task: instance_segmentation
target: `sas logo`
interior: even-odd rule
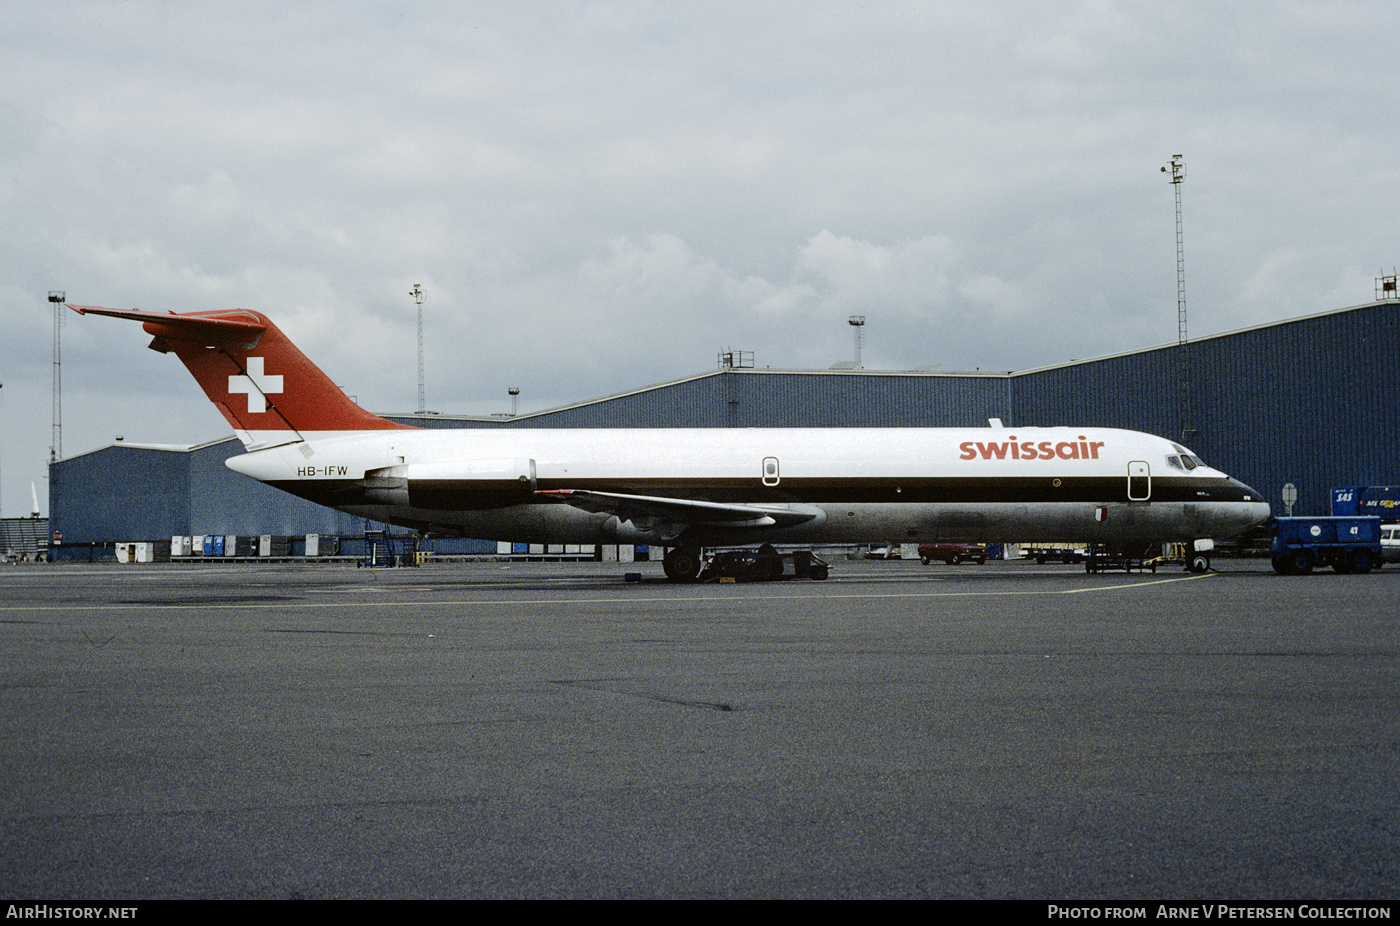
[[[1050,441],[1029,441],[1017,442],[1015,435],[1009,435],[1006,442],[964,442],[959,445],[961,460],[985,459],[1041,460],[1078,460],[1099,459],[1099,450],[1105,446],[1104,441],[1089,441],[1082,435],[1075,441],[1054,442]]]

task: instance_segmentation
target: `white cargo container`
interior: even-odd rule
[[[262,557],[283,557],[289,555],[290,544],[288,537],[277,535],[261,535],[259,539],[258,555]]]
[[[170,558],[170,545],[163,542],[125,542],[116,544],[116,553],[118,563],[143,563],[168,562]]]

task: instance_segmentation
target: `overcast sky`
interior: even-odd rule
[[[1182,153],[1189,330],[1201,335],[1372,301],[1375,277],[1400,261],[1400,120],[1395,117],[1400,7],[1392,2],[725,2],[34,2],[10,0],[0,21],[0,503],[6,516],[27,515],[32,480],[46,514],[52,371],[51,289],[78,303],[177,311],[249,307],[265,312],[362,405],[386,413],[417,407],[416,282],[425,288],[427,407],[449,414],[507,412],[507,386],[521,387],[520,411],[537,410],[712,369],[721,347],[754,351],[758,367],[825,368],[853,357],[849,314],[866,315],[866,368],[1023,369],[1177,340],[1174,198],[1162,165]],[[191,444],[230,433],[176,359],[153,352],[136,324],[67,313],[63,334],[63,454],[72,457],[114,440]]]

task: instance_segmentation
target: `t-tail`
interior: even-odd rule
[[[70,305],[74,312],[137,320],[154,338],[149,347],[163,353],[174,353],[185,365],[249,451],[331,433],[408,428],[361,409],[312,362],[265,316],[255,311],[239,309],[178,314]]]

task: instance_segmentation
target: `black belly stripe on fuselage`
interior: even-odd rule
[[[1245,484],[1226,478],[1153,476],[1147,500],[1129,499],[1127,476],[1009,476],[1005,477],[817,478],[785,478],[778,486],[764,486],[751,479],[722,480],[702,479],[538,480],[538,489],[575,489],[712,502],[762,505],[793,504],[918,504],[1069,503],[1110,504],[1134,502],[1177,503],[1205,503],[1260,501]],[[541,501],[528,485],[495,480],[489,485],[466,485],[462,482],[408,482],[407,490],[411,508],[430,511],[487,510]],[[307,500],[332,507],[384,503],[368,497],[356,480],[276,480],[267,484]]]

